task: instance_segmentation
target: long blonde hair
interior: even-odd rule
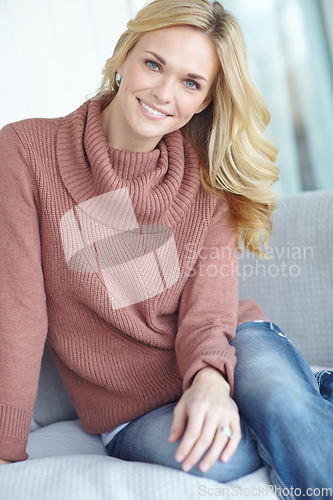
[[[224,9],[219,2],[204,0],[154,0],[139,11],[136,17],[128,22],[127,29],[120,37],[112,55],[107,61],[103,70],[102,84],[97,94],[93,99],[106,99],[110,101],[117,94],[116,71],[140,37],[149,31],[179,25],[185,25],[198,28],[212,40],[220,63],[218,73],[211,90],[213,97],[211,104],[202,112],[196,115],[183,127],[182,132],[194,144],[201,158],[201,178],[204,188],[214,195],[227,201],[228,212],[232,222],[237,230],[238,244],[242,241],[243,246],[258,256],[264,256],[263,246],[269,243],[272,227],[271,216],[276,207],[275,198],[272,186],[278,179],[279,170],[275,164],[278,148],[265,136],[265,130],[270,120],[270,114],[264,101],[253,81],[248,67],[245,43],[241,28],[233,15]]]

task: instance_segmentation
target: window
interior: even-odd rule
[[[281,171],[280,180],[277,184],[277,190],[284,194],[313,189],[333,189],[333,80],[331,43],[333,48],[333,6],[331,0],[250,0],[223,0],[224,7],[234,13],[241,23],[247,42],[249,62],[255,80],[266,100],[272,115],[270,129],[277,141],[280,149],[278,161]]]

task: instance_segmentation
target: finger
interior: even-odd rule
[[[202,461],[199,465],[200,470],[205,473],[218,459],[220,455],[224,462],[226,462],[229,460],[236,450],[239,443],[241,439],[241,433],[239,424],[237,422],[229,425],[233,433],[232,438],[229,438],[221,432],[217,430],[216,434],[215,439],[212,445]]]
[[[219,458],[221,454],[228,442],[228,438],[220,432],[216,432],[214,441],[213,442],[205,456],[203,458],[199,465],[199,469],[203,472],[207,472],[210,468]]]
[[[220,458],[222,462],[228,462],[230,459],[234,454],[241,440],[241,431],[240,426],[239,424],[235,425],[230,424],[230,426],[233,433],[233,438],[229,439],[222,453]]]
[[[175,458],[178,462],[182,462],[188,456],[199,437],[201,433],[203,425],[204,419],[204,411],[198,412],[198,410],[195,414],[191,413],[188,416],[187,424],[183,436],[175,454]]]
[[[184,432],[186,425],[187,418],[185,406],[182,402],[180,399],[174,409],[172,422],[169,436],[168,440],[171,444],[176,441],[181,437]]]
[[[182,469],[185,471],[189,471],[201,458],[214,441],[216,433],[216,421],[212,418],[207,417],[205,421],[200,435],[182,465]],[[223,446],[220,446],[216,456],[216,460],[218,458],[226,443],[224,443]]]

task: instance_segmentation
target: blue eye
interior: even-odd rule
[[[185,86],[191,90],[199,89],[199,85],[195,82],[191,80],[189,80],[185,82]]]
[[[151,70],[156,71],[160,68],[159,67],[157,63],[153,61],[146,61],[147,66],[148,66]]]

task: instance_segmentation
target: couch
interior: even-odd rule
[[[85,433],[62,383],[50,349],[46,343],[43,359],[38,392],[28,444],[29,460],[0,467],[0,500],[179,500],[222,497],[228,499],[243,496],[254,498],[261,496],[272,500],[277,498],[271,486],[267,470],[263,468],[230,484],[222,484],[156,465],[136,462],[127,462],[107,457],[99,436]],[[283,329],[314,369],[333,366],[333,335],[331,327],[333,320],[333,269],[332,260],[333,226],[333,191],[313,191],[280,198],[274,218],[274,228],[268,259],[262,262],[246,252],[239,256],[240,298],[250,297],[258,300],[267,316]]]

